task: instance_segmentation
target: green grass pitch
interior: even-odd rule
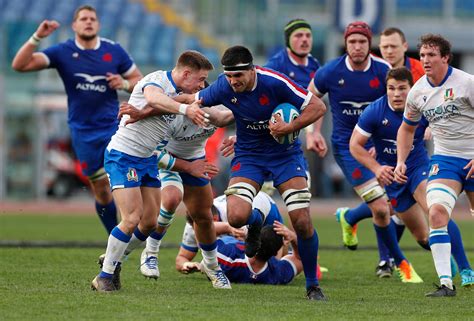
[[[139,250],[132,254],[124,264],[122,272],[122,291],[106,295],[90,291],[90,281],[98,273],[97,258],[105,249],[106,236],[96,217],[88,216],[9,215],[2,213],[0,217],[0,242],[8,240],[25,241],[39,240],[61,242],[91,242],[105,247],[0,247],[0,320],[355,320],[474,320],[474,289],[460,288],[459,275],[455,279],[459,294],[453,298],[431,299],[424,297],[424,293],[432,290],[432,284],[437,279],[430,253],[419,249],[408,231],[401,242],[405,253],[425,282],[421,284],[402,284],[397,277],[380,280],[375,277],[374,270],[378,257],[375,250],[361,249],[353,252],[341,248],[339,225],[329,218],[314,218],[320,240],[320,264],[328,268],[330,272],[324,274],[321,285],[330,302],[310,302],[304,298],[304,278],[301,274],[289,286],[233,285],[233,289],[229,291],[214,289],[202,274],[182,275],[174,270],[174,258],[178,248],[171,246],[162,249],[159,257],[161,276],[157,281],[144,279],[138,271]],[[459,222],[470,259],[474,259],[474,221]],[[366,220],[359,228],[360,246],[375,246],[375,237],[370,222]],[[164,242],[176,246],[180,242],[184,219],[178,216]]]

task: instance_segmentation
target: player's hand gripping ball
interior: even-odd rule
[[[276,123],[274,115],[278,114],[285,123],[290,123],[300,115],[299,111],[292,105],[288,103],[282,103],[275,108],[272,113],[271,122]],[[291,144],[298,138],[299,134],[299,130],[280,137],[274,137],[277,142],[281,144]]]

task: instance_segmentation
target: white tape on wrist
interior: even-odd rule
[[[130,86],[130,84],[128,80],[127,79],[123,79],[122,82],[122,90],[127,91],[129,90]]]
[[[309,125],[304,128],[304,129],[306,133],[313,133],[314,129],[314,125],[312,124]]]
[[[179,107],[179,114],[186,115],[186,111],[189,106],[190,105],[184,104],[180,104]]]
[[[33,45],[38,46],[40,44],[41,38],[36,35],[36,31],[29,39],[29,43]]]

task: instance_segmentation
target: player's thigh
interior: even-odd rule
[[[426,215],[428,214],[428,208],[426,200],[426,195],[427,181],[426,179],[422,181],[421,181],[419,185],[418,185],[413,193],[413,196],[416,201]]]
[[[343,149],[334,148],[334,157],[338,165],[341,169],[347,181],[354,187],[362,185],[375,178],[375,175],[368,169],[363,165],[358,162],[351,154],[349,150]]]
[[[211,212],[211,208],[213,201],[213,196],[212,189],[210,184],[207,184],[203,186],[198,186],[184,185],[184,198],[183,200],[185,204],[187,209],[191,215],[192,219],[199,215],[199,217],[206,216],[212,217]]]
[[[131,187],[129,188],[117,188],[113,190],[113,196],[116,204],[121,214],[122,220],[120,224],[125,230],[123,231],[130,234],[138,224],[142,216],[143,210],[142,196],[141,194],[140,187]]]
[[[474,191],[466,191],[466,194],[470,205],[471,213],[474,217]]]
[[[387,202],[388,202],[388,198],[383,187],[379,184],[376,178],[372,178],[359,185],[354,186],[355,191],[364,202],[366,202],[369,207],[375,215],[380,215],[385,216],[387,212],[390,216],[390,211]]]

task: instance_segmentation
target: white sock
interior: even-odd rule
[[[124,257],[128,256],[131,252],[140,246],[140,245],[144,243],[144,241],[143,241],[138,238],[137,238],[135,234],[132,234],[132,236],[124,253]]]
[[[396,225],[404,226],[405,225],[404,223],[398,216],[394,215],[392,216],[391,217],[391,218],[394,222]]]
[[[161,240],[158,240],[151,237],[148,237],[146,243],[146,251],[149,252],[154,253],[158,253],[160,248]]]
[[[203,258],[203,262],[209,270],[210,269],[214,269],[218,267],[217,254],[217,247],[216,249],[209,251],[205,251],[201,249],[202,254]]]
[[[116,266],[122,257],[129,243],[122,241],[117,238],[112,233],[109,235],[108,242],[106,252],[103,265],[102,271],[113,275]]]
[[[450,258],[451,256],[451,244],[449,235],[447,231],[447,226],[435,229],[430,228],[430,232],[429,239],[431,251],[438,276],[440,280],[441,285],[445,285],[451,289],[453,289]]]

